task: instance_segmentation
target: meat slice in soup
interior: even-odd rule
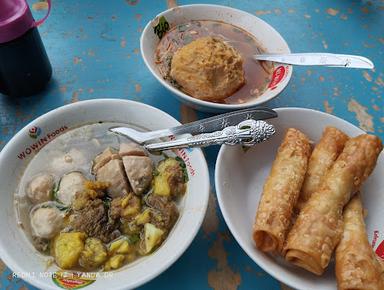
[[[115,148],[107,147],[103,152],[96,156],[93,162],[92,173],[94,173],[95,174],[99,168],[100,168],[106,164],[113,159],[120,159],[120,157]]]
[[[107,191],[108,191],[108,195],[112,197],[116,197],[121,196],[130,192],[130,187],[127,179],[125,175],[123,164],[122,160],[118,159],[112,159],[103,166],[97,170],[96,175],[96,180],[104,182],[109,182],[110,186]]]
[[[56,199],[61,203],[67,206],[70,206],[75,195],[75,194],[84,190],[84,183],[86,179],[82,173],[77,171],[76,171],[65,174],[62,178],[59,183],[59,187],[57,192],[56,193]]]
[[[149,206],[156,211],[155,217],[151,216],[151,222],[158,227],[161,228],[167,232],[171,229],[177,220],[179,216],[179,212],[176,205],[170,198],[153,194],[147,196],[146,202]]]
[[[143,147],[133,142],[119,144],[120,146],[119,155],[121,156],[127,177],[134,193],[139,195],[145,192],[151,184],[153,175],[153,164],[152,160],[148,157]]]
[[[147,156],[146,152],[145,152],[144,148],[137,144],[132,142],[128,143],[124,143],[120,144],[120,147],[119,154],[121,157],[126,156]]]
[[[134,193],[139,195],[144,193],[148,188],[152,182],[153,172],[153,162],[149,157],[145,156],[124,156],[122,158],[125,170],[127,176],[131,186]]]
[[[104,202],[100,199],[89,200],[89,201],[85,207],[80,210],[74,212],[69,218],[70,231],[84,232],[90,237],[95,237],[106,243],[118,237],[120,233],[117,229],[117,223],[113,220],[108,219],[108,210]]]

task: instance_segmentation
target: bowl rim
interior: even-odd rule
[[[286,81],[284,85],[275,89],[273,95],[264,101],[251,104],[248,102],[240,104],[222,104],[201,100],[188,95],[172,86],[162,78],[156,74],[155,69],[152,68],[148,59],[144,51],[145,36],[149,33],[153,20],[169,13],[174,9],[195,8],[214,7],[212,8],[231,10],[237,13],[241,13],[246,14],[261,21],[265,25],[269,26],[274,33],[281,38],[281,39],[287,47],[289,54],[291,51],[288,44],[281,34],[271,25],[262,19],[248,12],[228,6],[212,4],[190,4],[188,5],[183,5],[167,9],[161,12],[149,20],[142,32],[140,38],[140,48],[142,59],[150,72],[164,87],[182,99],[197,106],[204,107],[216,110],[230,110],[241,109],[260,105],[269,101],[276,97],[286,88],[289,83],[293,73],[293,66],[289,66],[290,68],[286,77]]]
[[[201,176],[206,180],[200,184],[201,188],[200,192],[206,195],[199,194],[200,198],[204,197],[202,204],[202,213],[197,217],[198,219],[195,227],[191,229],[190,234],[183,247],[176,247],[174,253],[164,264],[145,276],[141,279],[129,285],[130,289],[136,288],[146,283],[155,278],[164,272],[180,258],[190,246],[193,241],[196,237],[205,217],[208,205],[210,190],[210,179],[207,162],[201,148],[194,148],[201,159],[200,165],[202,171]],[[7,156],[12,148],[22,137],[29,129],[32,124],[36,122],[43,121],[48,118],[52,119],[56,114],[70,110],[75,107],[85,107],[89,104],[102,104],[106,102],[118,104],[125,103],[145,107],[148,109],[156,111],[160,114],[164,115],[171,120],[175,122],[175,126],[181,124],[177,119],[165,112],[153,106],[143,103],[135,101],[123,99],[104,98],[100,99],[96,99],[86,100],[64,105],[54,109],[30,121],[10,139],[0,152],[0,164],[3,163],[4,156]],[[23,273],[22,269],[13,257],[9,256],[5,247],[0,247],[0,257],[8,268],[15,273]],[[28,275],[22,277],[23,280],[40,289],[58,289],[58,286],[49,285]],[[128,289],[128,286],[122,285],[112,289],[119,290]],[[128,270],[123,268],[120,272]]]
[[[285,276],[280,274],[272,269],[265,263],[257,258],[257,256],[254,256],[252,252],[247,250],[245,243],[242,238],[238,237],[237,233],[235,233],[233,229],[235,228],[227,211],[224,205],[223,196],[220,191],[220,187],[216,185],[220,183],[221,179],[218,168],[221,168],[223,160],[223,157],[226,151],[227,146],[222,145],[219,151],[216,162],[215,167],[214,179],[215,185],[217,198],[220,210],[223,216],[225,222],[236,241],[249,258],[251,258],[254,262],[275,279],[283,283],[292,288],[300,290],[300,289],[305,290],[301,286],[296,283]],[[280,107],[272,109],[279,113],[290,111],[293,112],[298,112],[302,111],[315,113],[320,115],[324,117],[330,117],[339,121],[358,130],[362,134],[366,133],[365,131],[353,124],[337,116],[321,111],[313,109],[308,108],[294,107]]]

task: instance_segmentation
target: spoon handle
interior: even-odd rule
[[[234,126],[245,120],[250,119],[262,120],[277,117],[276,112],[271,109],[264,107],[253,108],[230,112],[200,120],[190,123],[167,129],[145,132],[140,132],[132,128],[124,127],[115,127],[108,129],[111,131],[129,138],[140,144],[153,139],[170,136],[175,136],[185,134],[190,134],[194,135],[199,134],[212,132],[221,130],[228,126]]]
[[[220,144],[233,145],[240,144],[246,146],[251,146],[269,139],[275,132],[274,127],[264,121],[258,120],[248,120],[241,122],[236,126],[229,126],[220,131],[196,135],[170,141],[157,143],[147,144],[143,147],[152,152],[161,151],[172,149],[198,147],[204,147],[214,145],[222,145]]]
[[[294,53],[290,54],[262,54],[254,55],[253,58],[257,60],[271,61],[281,63],[295,65],[304,65],[337,67],[354,68],[369,69],[373,69],[374,65],[372,61],[367,58],[362,56],[352,55],[337,54],[325,53]]]

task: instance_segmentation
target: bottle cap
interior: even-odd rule
[[[15,39],[21,36],[31,28],[40,25],[48,17],[50,10],[51,5],[50,0],[46,2],[48,2],[48,11],[45,17],[39,21],[35,21],[30,10],[28,5],[25,0],[0,0],[0,43],[4,43]]]

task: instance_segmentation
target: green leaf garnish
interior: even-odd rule
[[[189,179],[187,168],[185,163],[183,159],[178,156],[174,158],[176,159],[175,160],[179,162],[180,167],[182,168],[184,180],[183,179],[184,183],[186,183],[190,180]]]
[[[111,203],[112,199],[110,197],[106,196],[105,197],[102,201],[103,201],[104,205],[106,208],[110,208]]]
[[[128,241],[130,244],[134,244],[138,242],[140,239],[139,234],[133,234],[131,235],[130,235],[127,237]]]
[[[154,26],[154,32],[159,38],[160,40],[163,37],[166,32],[170,29],[170,25],[169,24],[164,16],[161,16],[158,20],[158,22],[156,26]]]

